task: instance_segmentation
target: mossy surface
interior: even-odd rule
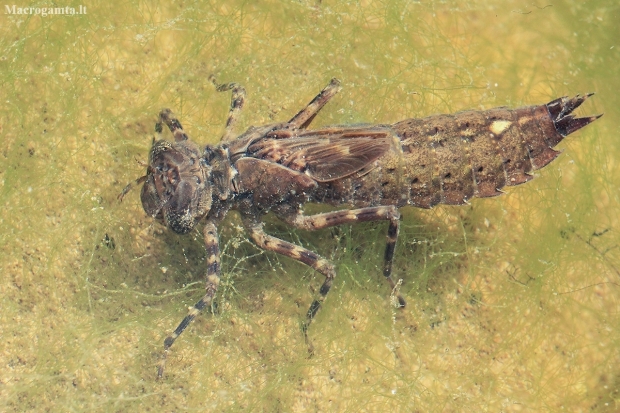
[[[0,411],[342,411],[578,411],[611,412],[620,409],[620,198],[620,94],[619,6],[616,1],[563,2],[537,6],[516,1],[431,2],[391,1],[256,2],[234,1],[88,4],[85,16],[0,15],[0,137],[0,268],[1,274]],[[202,294],[205,255],[199,231],[180,238],[144,214],[135,190],[120,205],[116,198],[125,184],[141,175],[158,111],[167,106],[175,112],[192,138],[202,144],[219,141],[230,100],[207,80],[209,74],[245,85],[248,97],[239,129],[290,118],[335,76],[345,86],[316,119],[314,124],[389,123],[406,118],[461,110],[543,103],[559,96],[597,91],[578,113],[606,115],[559,145],[565,154],[537,174],[539,178],[496,199],[473,200],[467,207],[440,207],[427,211],[405,208],[394,270],[409,306],[395,310],[380,272],[386,224],[366,224],[310,233],[294,231],[269,217],[268,232],[315,250],[337,263],[338,277],[310,332],[315,354],[310,358],[299,327],[322,277],[298,263],[255,249],[239,228],[239,217],[231,213],[221,228],[223,279],[216,314],[203,313],[172,347],[164,380],[156,381],[156,365],[165,338]]]

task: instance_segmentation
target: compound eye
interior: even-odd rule
[[[190,232],[194,228],[198,221],[187,211],[183,212],[180,215],[177,211],[166,209],[164,213],[166,225],[171,229],[178,234],[185,234]]]
[[[157,187],[155,183],[152,174],[147,179],[142,189],[141,194],[141,201],[145,212],[151,216],[158,217],[160,216],[162,204],[160,197],[157,191]]]
[[[168,202],[164,208],[164,212],[166,225],[174,231],[180,234],[184,234],[190,232],[196,224],[195,211],[192,210],[192,202],[195,195],[194,189],[192,187],[187,181],[181,181],[177,187],[173,197]]]

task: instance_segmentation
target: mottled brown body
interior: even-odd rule
[[[174,135],[175,142],[161,140],[153,143],[146,175],[124,188],[121,198],[136,184],[144,183],[140,199],[146,212],[179,234],[189,233],[202,220],[205,224],[203,234],[207,253],[206,292],[174,331],[164,342],[164,355],[157,374],[162,377],[166,353],[175,340],[203,308],[212,304],[219,282],[220,264],[217,228],[230,209],[238,209],[250,238],[261,248],[281,254],[306,264],[326,277],[308,311],[304,333],[330,289],[336,273],[333,264],[311,251],[267,234],[263,231],[262,216],[269,211],[296,228],[314,230],[349,223],[384,220],[389,222],[384,259],[383,273],[401,307],[406,305],[390,273],[398,234],[400,215],[397,208],[407,205],[429,208],[437,204],[462,204],[472,197],[489,197],[499,195],[501,187],[521,184],[531,179],[530,172],[546,165],[559,154],[552,148],[569,134],[596,120],[599,116],[575,118],[570,114],[591,95],[557,99],[545,105],[513,109],[499,108],[406,120],[390,125],[334,126],[313,130],[306,129],[319,111],[339,91],[339,83],[335,78],[310,104],[287,122],[251,128],[235,139],[233,128],[244,101],[245,91],[236,83],[217,85],[218,91],[232,90],[231,106],[225,133],[219,145],[200,148],[189,140],[180,123],[168,108],[162,111],[155,129],[160,132],[165,123]],[[324,203],[336,206],[346,205],[355,209],[305,216],[302,207],[307,202]]]
[[[416,119],[408,119],[389,126],[373,127],[375,131],[384,130],[387,149],[381,157],[356,173],[333,182],[319,183],[319,187],[312,195],[312,201],[336,205],[349,204],[357,207],[381,205],[411,206],[429,208],[439,203],[455,205],[462,204],[472,197],[490,197],[500,195],[500,188],[521,184],[533,178],[528,173],[541,168],[553,160],[560,153],[551,149],[565,137],[556,130],[546,105],[514,109],[500,108],[483,111],[466,111],[450,115],[439,115]],[[359,129],[358,133],[363,134],[365,129]],[[308,131],[308,135],[318,131]]]

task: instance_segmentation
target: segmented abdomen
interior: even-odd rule
[[[394,125],[396,132],[401,138],[405,164],[403,173],[409,180],[410,204],[427,208],[439,203],[460,204],[475,196],[486,197],[500,195],[499,189],[507,185],[515,185],[528,181],[532,177],[526,173],[545,165],[555,158],[559,152],[554,151],[547,142],[552,139],[561,140],[550,119],[545,106],[515,109],[499,108],[483,111],[470,111],[419,119],[410,119]]]
[[[517,185],[529,181],[533,177],[527,173],[543,167],[556,158],[559,153],[553,149],[565,136],[585,126],[601,116],[574,118],[570,113],[589,97],[579,95],[571,99],[563,97],[544,105],[511,109],[503,107],[482,111],[466,111],[448,115],[439,115],[418,119],[407,119],[391,126],[395,136],[393,148],[372,166],[338,182],[323,184],[317,194],[322,201],[334,204],[347,203],[357,206],[392,205],[402,206],[407,205],[429,208],[439,203],[450,204],[462,204],[472,197],[490,197],[499,195],[501,187]]]

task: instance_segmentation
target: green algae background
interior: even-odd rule
[[[435,2],[231,1],[85,4],[85,15],[10,15],[5,6],[0,17],[0,203],[0,333],[0,411],[86,411],[349,412],[572,411],[611,412],[620,410],[620,165],[620,25],[620,6],[613,0],[540,4],[511,1]],[[315,120],[315,125],[368,122],[387,123],[411,117],[462,110],[544,103],[557,97],[593,91],[598,93],[578,110],[582,115],[605,113],[604,117],[559,144],[564,154],[526,185],[509,189],[503,197],[479,200],[462,207],[440,206],[430,211],[405,208],[394,271],[409,306],[395,310],[380,272],[386,227],[384,223],[305,233],[268,219],[269,232],[320,252],[337,263],[338,279],[309,332],[315,352],[310,358],[299,327],[322,277],[295,262],[259,251],[247,241],[234,213],[222,224],[223,279],[217,314],[203,313],[172,347],[164,380],[156,381],[156,366],[165,338],[202,294],[205,255],[199,231],[183,237],[171,233],[143,213],[137,190],[129,193],[122,204],[116,198],[125,185],[142,174],[159,109],[169,107],[178,114],[187,132],[199,143],[216,143],[223,131],[230,95],[216,92],[207,78],[213,73],[222,82],[236,81],[246,86],[248,97],[239,128],[289,119],[335,76],[345,86]],[[16,7],[48,7],[52,4],[34,2]]]

